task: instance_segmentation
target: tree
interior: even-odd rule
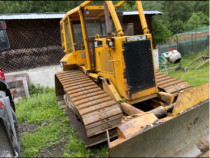
[[[200,17],[195,13],[192,13],[192,15],[188,21],[187,23],[187,27],[189,30],[192,29],[196,28],[200,25],[201,21]]]
[[[74,8],[79,5],[83,1],[0,1],[0,14],[17,13],[35,13],[52,12],[66,12]]]
[[[203,13],[201,12],[197,12],[199,13],[192,13],[192,15],[189,20],[188,20],[186,25],[187,29],[187,30],[191,30],[196,28],[198,27],[207,26],[209,22],[209,20],[208,16],[207,16]]]
[[[209,17],[202,12],[200,11],[198,12],[197,13],[197,14],[200,18],[200,23],[201,21],[200,26],[205,26],[209,25]]]
[[[153,17],[153,22],[152,20],[153,28],[153,37],[154,45],[156,45],[164,43],[170,39],[171,35],[171,33],[169,29],[166,29],[168,28],[164,25],[163,24],[159,18],[157,17]]]
[[[171,30],[172,33],[175,34],[184,32],[186,29],[186,25],[182,20],[178,19],[179,20],[174,20],[173,22],[168,25],[168,29]]]
[[[162,1],[142,1],[142,3],[144,10],[157,10],[162,12],[163,10],[163,6],[164,2]]]
[[[163,5],[163,9],[164,13],[163,15],[166,20],[167,20],[171,23],[173,23],[176,19],[178,22],[178,19],[184,22],[185,21],[190,18],[192,10],[192,3],[188,1],[165,1]]]

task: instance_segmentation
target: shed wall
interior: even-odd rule
[[[60,60],[64,55],[63,49],[61,48],[60,37],[59,23],[60,19],[43,19],[39,20],[36,19],[32,20],[6,20],[7,28],[7,32],[10,44],[11,49],[1,52],[0,53],[0,67],[6,72],[11,72],[30,69],[33,68],[52,65],[58,65]]]

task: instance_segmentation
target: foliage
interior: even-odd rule
[[[30,95],[36,95],[46,93],[53,91],[52,90],[51,88],[47,87],[40,86],[40,84],[35,85],[33,84],[29,84],[29,91]]]
[[[163,11],[164,13],[163,18],[165,22],[166,20],[166,25],[168,28],[173,34],[180,33],[184,32],[189,30],[189,25],[190,27],[193,25],[195,27],[194,23],[198,23],[197,28],[198,26],[199,28],[200,24],[205,24],[201,26],[203,26],[208,25],[209,20],[208,18],[209,8],[205,5],[209,5],[209,2],[195,1],[165,1],[165,3],[163,5]],[[196,14],[193,12],[197,12]],[[198,21],[198,22],[195,21],[199,20]]]
[[[159,44],[161,44],[167,41],[168,41],[171,36],[171,34],[170,29],[169,31],[165,25],[163,25],[163,24],[157,17],[153,17],[153,22],[152,20],[153,24],[152,22],[153,26],[153,35],[154,45]]]
[[[175,21],[168,26],[171,31],[175,34],[177,33],[181,33],[184,32],[186,27],[185,28],[185,23],[179,19],[177,20],[173,20]]]
[[[0,1],[0,13],[35,13],[52,12],[66,12],[75,7],[79,5],[82,1]]]
[[[142,3],[144,10],[154,10],[163,11],[163,7],[164,1],[142,1]]]
[[[129,3],[125,3],[124,5],[119,8],[119,10],[124,11],[130,11],[137,10],[136,5],[130,5]]]
[[[207,17],[204,13],[200,12],[197,12],[199,13],[192,13],[192,15],[187,22],[186,26],[188,30],[191,30],[199,27],[206,26],[207,26],[209,22],[208,15]]]

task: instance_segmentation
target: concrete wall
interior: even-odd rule
[[[60,65],[55,65],[57,66],[50,66],[38,68],[32,69],[27,70],[23,71],[9,73],[5,73],[5,76],[12,75],[22,74],[23,73],[27,73],[29,77],[29,83],[32,84],[40,84],[42,86],[47,86],[52,88],[56,87],[53,85],[55,84],[54,77],[55,73],[61,71]]]

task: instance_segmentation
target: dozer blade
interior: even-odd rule
[[[209,88],[209,84],[205,85],[191,89],[182,93],[181,100],[185,93],[187,99],[186,98],[183,103],[188,104],[192,104],[181,109],[177,113],[177,107],[181,106],[181,102],[178,96],[177,101],[174,106],[174,110],[170,117],[154,121],[141,131],[142,126],[140,126],[138,122],[136,125],[128,122],[123,123],[117,128],[118,132],[118,139],[115,140],[109,143],[109,151],[110,157],[168,157],[177,156],[186,157],[184,156],[193,157],[197,157],[207,153],[209,149],[209,94],[208,92]],[[185,102],[188,99],[189,100],[194,97],[200,97],[200,101],[198,103],[198,99],[194,99],[194,104],[191,102]],[[199,94],[195,94],[196,90],[197,90]],[[136,132],[138,128],[140,132]],[[205,98],[200,96],[206,96]]]

